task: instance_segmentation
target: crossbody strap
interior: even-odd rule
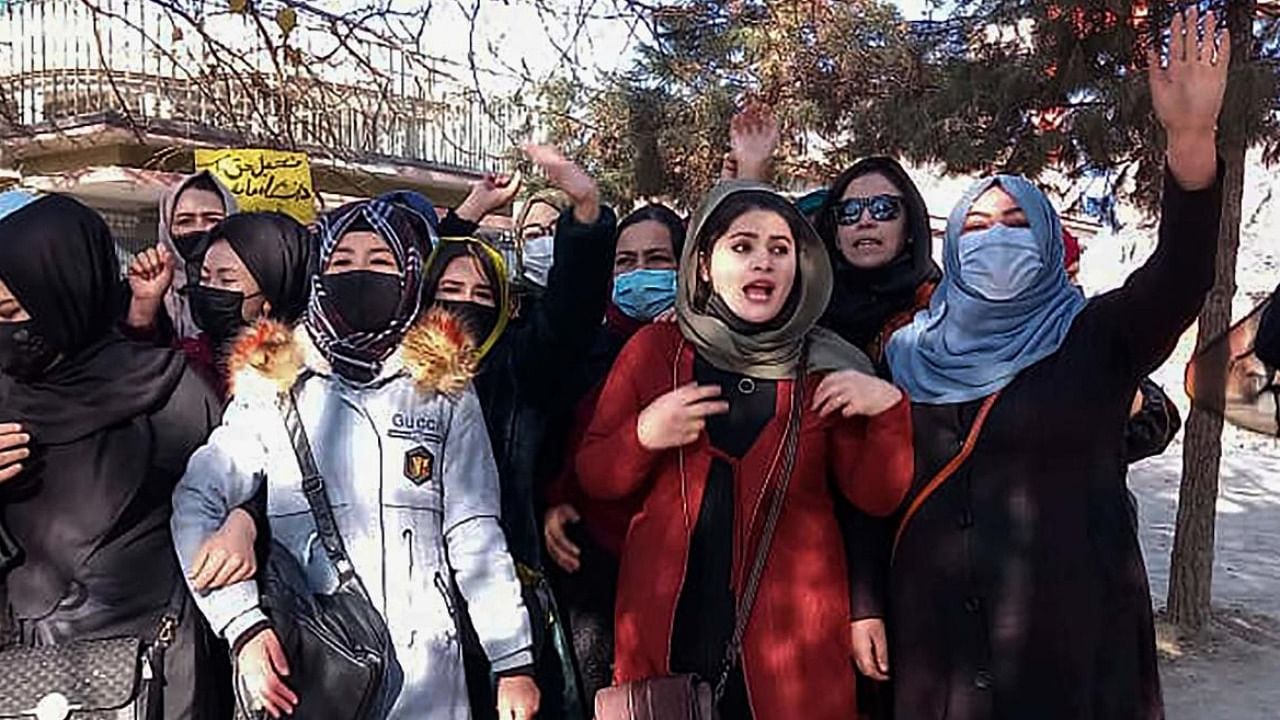
[[[359,585],[359,578],[347,554],[326,492],[324,479],[319,471],[304,427],[298,411],[294,391],[288,391],[278,395],[278,404],[302,474],[302,488],[316,525],[319,537],[329,559],[337,572],[340,586],[353,582]]]
[[[796,457],[804,404],[804,387],[806,380],[807,351],[802,352],[792,390],[791,406],[784,438],[783,459],[777,487],[769,507],[756,553],[738,605],[734,630],[727,648],[720,675],[714,688],[714,702],[717,706],[723,697],[731,672],[738,662],[745,633],[754,605],[777,526],[787,495]],[[766,491],[770,479],[766,478]]]
[[[985,423],[1000,393],[997,391],[985,399],[978,412],[960,451],[934,476],[909,505],[895,533],[891,554],[891,564],[905,530],[911,521],[931,495],[945,483],[971,455]]]

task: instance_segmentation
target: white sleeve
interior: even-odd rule
[[[480,641],[496,673],[533,664],[531,624],[522,599],[521,588],[500,524],[500,491],[498,473],[481,408],[474,390],[468,387],[454,403],[454,410],[446,436],[442,465],[444,496],[444,530],[448,557]]]
[[[265,478],[267,453],[262,439],[256,429],[269,420],[262,409],[235,402],[227,409],[221,426],[214,430],[205,446],[196,451],[189,460],[186,472],[173,493],[171,527],[174,542],[181,565],[189,583],[194,561],[202,544],[217,531],[233,509],[248,501],[257,491]],[[251,579],[203,594],[192,591],[194,600],[215,631],[233,643],[241,633],[267,618],[259,608],[259,593],[256,580]]]

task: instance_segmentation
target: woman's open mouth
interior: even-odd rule
[[[767,280],[757,280],[745,285],[742,290],[742,294],[748,301],[756,303],[766,303],[771,300],[776,288],[775,282]]]

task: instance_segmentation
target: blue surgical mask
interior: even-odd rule
[[[1041,246],[1030,228],[1010,227],[998,224],[988,229],[965,233],[958,238],[958,254],[961,280],[964,286],[991,301],[1006,301],[1016,298],[1033,286],[1044,267]]]
[[[675,300],[677,273],[672,269],[638,269],[614,277],[613,303],[626,315],[636,320],[649,321],[672,306]]]

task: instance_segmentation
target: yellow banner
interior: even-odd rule
[[[304,153],[259,149],[195,149],[196,171],[207,170],[224,183],[237,200],[241,211],[277,211],[287,214],[304,223],[310,223],[316,218],[315,195],[308,158]]]

